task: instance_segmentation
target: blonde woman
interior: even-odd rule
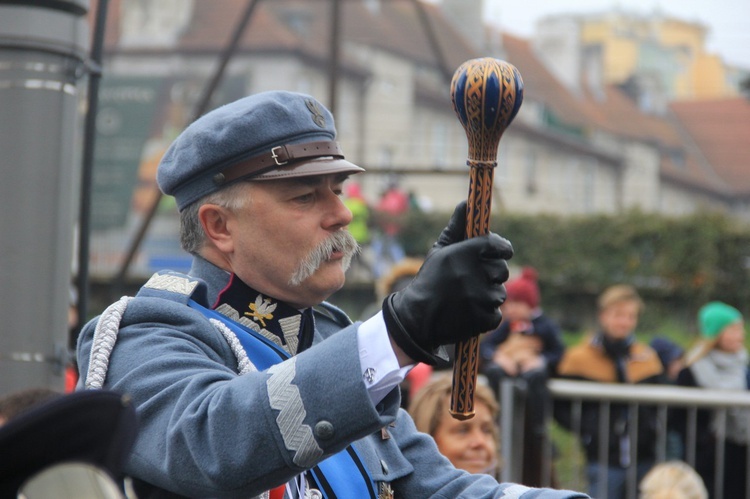
[[[639,489],[639,499],[708,499],[708,494],[706,488],[699,474],[685,462],[678,460],[674,460],[661,463],[654,466],[641,481]]]
[[[745,333],[744,319],[739,310],[723,302],[714,301],[705,305],[699,310],[698,317],[701,339],[689,352],[686,359],[687,367],[680,372],[677,381],[678,385],[716,390],[731,390],[742,391],[750,389],[750,372],[748,368],[748,353],[744,345]],[[747,471],[747,447],[750,442],[750,412],[742,409],[728,409],[726,416],[726,423],[724,447],[724,475],[722,479],[723,498],[744,497]],[[717,428],[713,413],[703,410],[697,413],[696,468],[710,492],[714,492],[717,478],[714,474],[716,455]],[[679,431],[686,432],[684,416],[676,418]]]
[[[452,381],[450,376],[442,374],[434,377],[419,390],[410,404],[408,410],[414,420],[418,430],[433,437],[440,451],[456,468],[463,469],[471,473],[485,473],[497,477],[499,469],[499,429],[497,425],[499,406],[491,389],[483,384],[478,383],[475,392],[475,416],[469,420],[459,421],[450,415],[449,410]]]

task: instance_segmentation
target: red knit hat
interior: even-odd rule
[[[540,294],[537,282],[537,271],[531,267],[523,267],[520,277],[510,280],[505,284],[507,296],[507,301],[518,301],[526,303],[532,308],[538,308],[540,301]]]

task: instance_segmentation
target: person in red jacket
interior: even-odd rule
[[[564,350],[559,325],[542,312],[536,269],[527,266],[523,268],[519,277],[509,280],[506,284],[507,299],[501,307],[504,318],[499,327],[485,336],[480,342],[481,363],[480,372],[485,375],[498,396],[501,380],[508,377],[518,379],[525,395],[525,421],[522,483],[532,486],[541,486],[544,482],[542,475],[542,464],[544,441],[547,434],[545,413],[547,404],[551,399],[546,384],[549,376],[553,374]]]
[[[374,214],[377,230],[372,241],[372,248],[375,260],[374,265],[374,274],[377,279],[386,274],[390,267],[405,257],[405,252],[399,240],[405,217],[409,210],[409,196],[395,181],[391,181],[374,208]]]

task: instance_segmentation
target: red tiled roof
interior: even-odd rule
[[[291,50],[319,57],[327,57],[330,40],[330,3],[311,0],[265,0],[258,3],[253,12],[251,20],[241,40],[240,50]],[[341,2],[341,36],[348,41],[370,45],[402,55],[420,64],[437,65],[435,55],[421,22],[418,10],[410,0],[392,0],[382,2],[378,10],[369,10],[363,2]],[[166,49],[208,52],[217,51],[224,47],[248,4],[247,0],[199,0],[194,2],[193,20],[186,31],[181,34],[176,46]],[[438,6],[427,3],[422,4],[449,68],[457,67],[465,60],[478,56],[466,41],[449,23]],[[106,41],[107,48],[116,48],[120,37],[121,0],[114,0],[109,8]],[[305,25],[304,32],[296,31],[285,19],[289,15],[304,19]]]
[[[247,0],[211,0],[211,1],[195,1],[193,16],[194,21],[190,23],[189,28],[182,36],[179,43],[180,48],[201,50],[218,49],[226,45],[247,5]],[[250,21],[241,38],[240,47],[261,49],[272,48],[289,50],[300,47],[302,40],[268,10],[266,2],[261,2],[255,7]],[[311,29],[311,37],[320,38],[320,26],[312,24]],[[318,43],[306,43],[307,50],[324,48]]]
[[[649,114],[642,112],[634,101],[618,88],[613,86],[608,86],[605,90],[605,99],[592,105],[597,107],[598,124],[604,128],[614,133],[636,139],[657,142],[666,147],[681,147],[681,142],[679,136],[669,122],[662,117]]]
[[[670,107],[674,117],[716,172],[731,188],[736,194],[750,194],[750,102],[741,97],[715,100],[673,102]]]
[[[520,72],[524,82],[524,95],[546,105],[555,114],[557,118],[573,126],[585,126],[593,124],[586,101],[576,97],[557,79],[553,75],[535,55],[528,40],[507,34],[503,35],[503,46],[507,54],[507,61],[515,66]]]
[[[660,165],[660,172],[662,176],[669,179],[700,190],[707,191],[713,194],[729,194],[726,184],[713,172],[709,166],[699,160],[695,155],[687,154],[679,164],[668,154],[663,154]]]
[[[605,87],[603,98],[597,99],[590,90],[584,89],[579,96],[572,92],[553,76],[536,56],[528,41],[506,34],[503,38],[508,60],[518,68],[524,79],[524,91],[527,96],[543,103],[562,121],[585,130],[595,128],[624,137],[656,143],[663,155],[660,164],[661,174],[670,179],[695,187],[722,194],[726,193],[726,186],[701,159],[690,154],[695,148],[686,147],[682,136],[669,119],[644,113],[638,108],[637,104],[616,86]],[[682,155],[683,159],[678,164],[671,156],[672,151]]]
[[[528,96],[547,105],[558,118],[574,126],[599,127],[614,133],[638,139],[657,140],[666,145],[674,146],[679,144],[679,137],[664,119],[646,114],[640,111],[635,103],[616,87],[606,87],[603,100],[597,100],[590,91],[582,91],[580,95],[576,95],[564,86],[544,65],[536,56],[528,41],[506,34],[503,39],[505,48],[508,53],[508,60],[518,68],[524,79],[524,90]]]

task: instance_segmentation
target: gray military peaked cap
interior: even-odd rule
[[[365,170],[345,160],[336,139],[336,131],[332,113],[310,95],[284,91],[270,91],[249,96],[220,107],[202,116],[186,128],[175,140],[162,158],[157,171],[157,182],[163,193],[174,196],[180,211],[193,202],[238,180],[268,180],[343,172],[358,173]]]

